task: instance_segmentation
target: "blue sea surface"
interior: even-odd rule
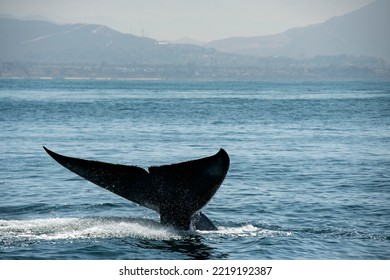
[[[246,82],[107,81],[79,80],[0,80],[0,259],[390,259],[390,82],[298,82],[294,83]],[[223,148],[230,154],[231,166],[225,181],[203,211],[218,227],[218,231],[180,231],[160,225],[158,214],[98,187],[70,172],[51,159],[42,149],[43,145],[61,154],[82,158],[144,167],[174,163],[209,156]]]

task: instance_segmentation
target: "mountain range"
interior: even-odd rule
[[[390,62],[390,0],[377,0],[357,10],[341,16],[334,17],[323,23],[297,28],[293,28],[284,32],[277,34],[265,36],[247,37],[237,37],[224,39],[210,42],[203,46],[210,47],[222,52],[256,56],[278,56],[301,57],[310,57],[320,55],[336,55],[345,54],[358,56],[365,55],[383,58]]]
[[[222,60],[227,56],[212,49],[193,45],[168,44],[151,39],[118,32],[102,25],[88,24],[57,24],[49,22],[36,20],[22,20],[3,18],[0,21],[0,61],[46,62],[65,63],[106,63],[113,64],[132,63],[155,64],[176,63],[183,64],[195,62],[205,63],[209,60]]]
[[[332,18],[324,23],[300,28],[296,28],[275,35],[246,38],[239,37],[210,42],[202,45],[187,38],[174,42],[162,42],[149,38],[122,33],[103,25],[93,24],[58,24],[40,19],[22,20],[10,17],[0,18],[0,77],[38,77],[45,76],[62,78],[70,76],[132,78],[137,77],[173,79],[337,79],[361,79],[365,78],[378,79],[390,79],[390,70],[388,64],[390,60],[390,47],[389,18],[386,12],[390,10],[390,0],[377,0],[371,4],[343,16]]]

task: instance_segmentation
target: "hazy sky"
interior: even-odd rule
[[[40,15],[59,22],[95,23],[107,25],[112,28],[122,32],[138,35],[143,35],[160,40],[172,40],[184,37],[188,37],[203,41],[207,41],[235,36],[253,36],[271,34],[284,31],[290,28],[323,22],[333,16],[345,14],[374,1],[372,0],[0,0],[0,14],[10,14],[23,17]]]

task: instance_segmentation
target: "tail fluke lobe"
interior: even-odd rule
[[[118,195],[134,202],[145,206],[142,201],[144,196],[145,184],[147,184],[149,175],[147,171],[139,167],[107,163],[64,156],[56,153],[44,147],[43,147],[50,156],[60,164],[71,171],[93,183]]]
[[[183,197],[182,201],[185,201],[185,206],[191,210],[193,214],[205,206],[218,189],[224,180],[229,168],[230,160],[228,155],[225,150],[221,149],[218,153],[212,156],[175,164],[148,168],[151,176],[164,182],[164,194],[168,200],[177,200],[177,197]]]

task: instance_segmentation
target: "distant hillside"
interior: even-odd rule
[[[279,56],[302,57],[322,55],[337,55],[344,54],[358,56],[362,55],[379,57],[390,61],[390,0],[378,0],[360,9],[339,17],[334,17],[323,23],[300,28],[294,28],[282,33],[267,36],[249,37],[240,37],[230,38],[211,42],[203,46],[212,47],[222,52],[259,56]]]
[[[63,79],[71,78],[102,79],[149,79],[244,80],[357,80],[390,80],[390,70],[388,64],[383,60],[368,56],[357,56],[345,55],[298,58],[285,56],[275,57],[259,57],[244,55],[223,53],[211,48],[189,44],[187,39],[178,44],[174,44],[118,32],[102,25],[88,24],[56,24],[39,20],[21,20],[3,17],[0,21],[0,78]]]
[[[132,63],[155,64],[163,64],[214,63],[225,60],[227,56],[214,50],[194,45],[181,45],[162,43],[152,39],[121,33],[104,26],[91,24],[70,24],[60,25],[44,21],[30,20],[22,20],[3,18],[0,22],[0,61],[67,63],[90,63],[97,64],[102,63],[115,64]]]

